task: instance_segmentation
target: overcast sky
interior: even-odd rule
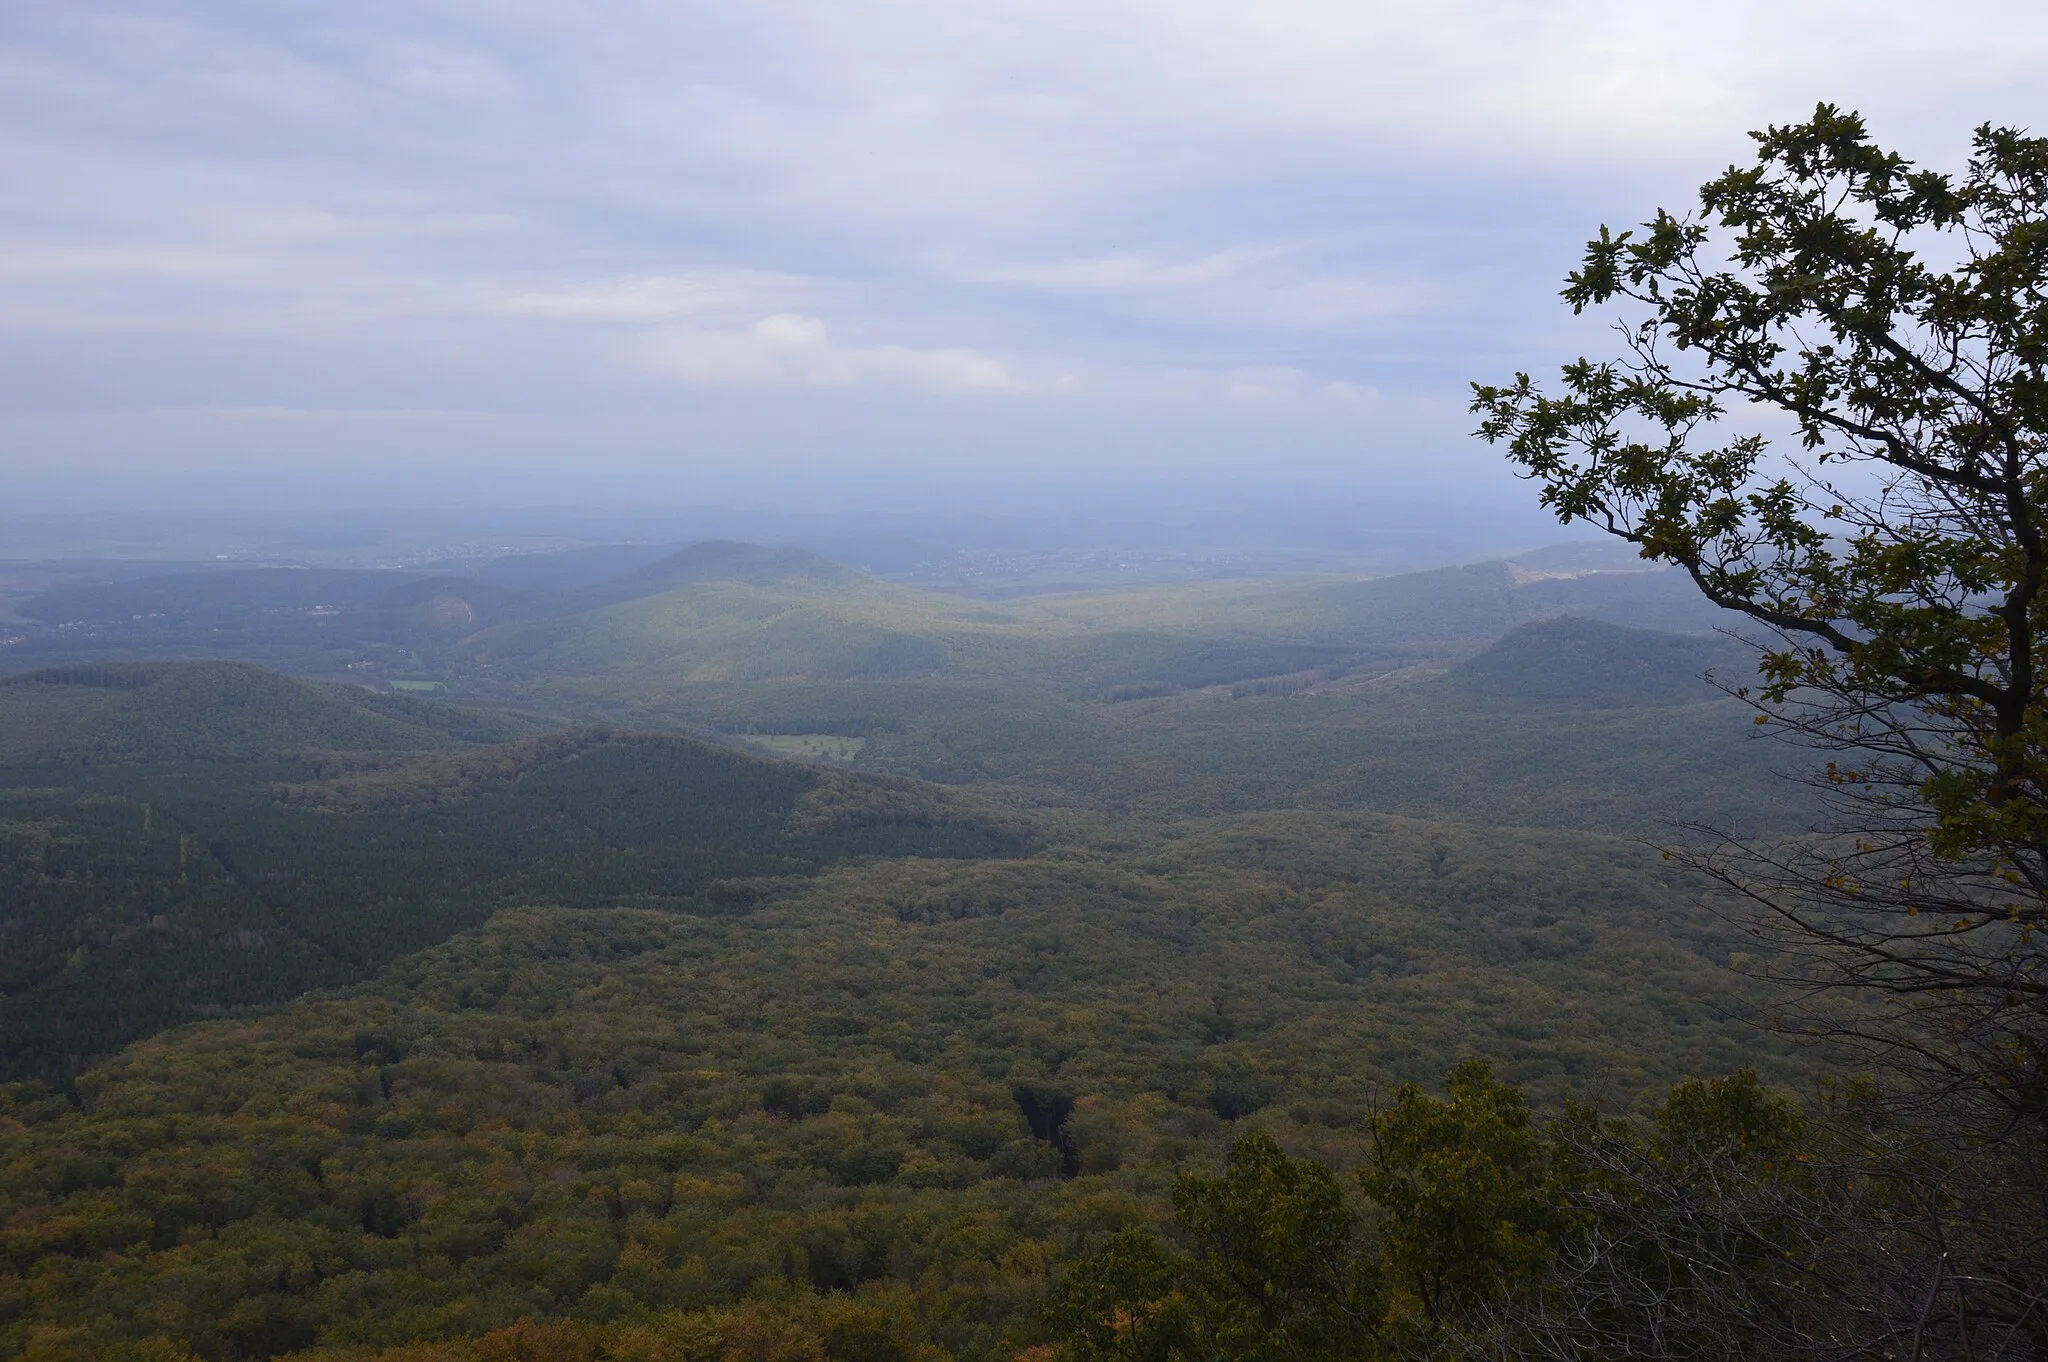
[[[9,0],[0,20],[0,509],[545,503],[1042,504],[1100,487],[1287,485],[1504,491],[1496,457],[1470,442],[1465,383],[1552,364],[1603,342],[1555,301],[1560,277],[1600,222],[1632,223],[1749,152],[1744,129],[1801,118],[1821,98],[1864,110],[1881,140],[1922,161],[1953,166],[1978,121],[2048,127],[2048,21],[2038,5],[1968,3],[1379,3],[1374,0],[754,0],[726,4],[433,0],[155,5]]]

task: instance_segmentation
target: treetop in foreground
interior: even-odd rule
[[[2048,1205],[2040,1152],[2048,1138],[2048,959],[2038,930],[2048,916],[2048,336],[2048,140],[1985,124],[1960,175],[1929,171],[1875,145],[1858,116],[1821,104],[1808,122],[1756,133],[1757,159],[1704,184],[1695,216],[1659,211],[1640,233],[1602,229],[1562,292],[1574,310],[1615,307],[1620,355],[1565,364],[1554,393],[1520,373],[1506,386],[1473,386],[1481,437],[1502,444],[1560,520],[1588,522],[1686,570],[1707,598],[1753,621],[1763,661],[1757,720],[1837,754],[1815,773],[1830,819],[1811,836],[1674,851],[1727,889],[1737,917],[1765,945],[1756,968],[1806,990],[1783,1024],[1852,1043],[1904,1139],[1865,1131],[1850,1138],[1888,1204],[1851,1210],[1827,1240],[1864,1246],[1827,1327],[1772,1342],[1779,1357],[1850,1336],[1910,1356],[2038,1355],[2048,1282],[2041,1246]],[[1819,1223],[1808,1204],[1782,1214],[1788,1244]],[[1657,1176],[1615,1164],[1618,1185],[1655,1192]],[[1877,1265],[1909,1262],[1924,1287],[1905,1291]],[[1790,452],[1772,445],[1770,425],[1798,433]],[[1661,1299],[1658,1273],[1646,1274],[1636,1296]]]
[[[1822,104],[1809,122],[1757,133],[1758,159],[1703,185],[1697,216],[1660,212],[1639,232],[1601,230],[1562,293],[1574,309],[1629,303],[1619,359],[1566,364],[1558,392],[1545,393],[1524,373],[1505,386],[1474,385],[1483,438],[1504,444],[1561,520],[1593,523],[1688,571],[1709,598],[1775,631],[1766,697],[1778,702],[1801,690],[1832,698],[1815,732],[1867,744],[1931,777],[1944,846],[1959,851],[2043,841],[2043,575],[2048,573],[2048,485],[2042,467],[2048,413],[2048,141],[1985,125],[1960,177],[1918,168],[1873,144],[1858,116]],[[1802,456],[1783,457],[1759,430],[1733,428],[1762,411],[1796,426]],[[1893,714],[1897,704],[1930,706],[1934,731]]]
[[[1758,160],[1703,185],[1697,216],[1658,212],[1641,233],[1601,230],[1562,293],[1575,310],[1616,305],[1622,354],[1564,365],[1555,394],[1520,373],[1508,386],[1474,385],[1482,437],[1502,444],[1562,520],[1589,522],[1685,569],[1710,599],[1751,619],[1766,636],[1758,717],[1849,756],[1824,768],[1845,841],[1818,865],[1761,857],[1744,889],[1781,912],[1794,888],[1828,910],[1797,915],[1802,938],[1862,952],[1854,981],[1914,995],[1954,989],[2039,1002],[2048,986],[2032,937],[2048,908],[2048,467],[2048,141],[1984,125],[1962,175],[1923,170],[1874,144],[1858,116],[1822,104],[1807,123],[1757,133]],[[1797,427],[1799,451],[1781,453],[1756,425],[1761,413]]]

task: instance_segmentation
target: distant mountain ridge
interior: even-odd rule
[[[545,614],[477,634],[463,644],[464,655],[522,675],[637,674],[653,670],[677,679],[758,681],[792,677],[831,680],[890,680],[937,675],[949,666],[951,635],[963,621],[1004,619],[979,603],[895,585],[803,550],[718,541],[688,547],[622,577],[567,595]]]
[[[524,600],[523,595],[501,586],[458,578],[355,569],[321,569],[275,566],[204,570],[53,589],[32,597],[18,608],[25,617],[46,621],[76,620],[89,621],[141,616],[197,615],[209,623],[254,612],[282,612],[322,608],[403,612],[441,595],[460,595],[485,612],[505,609]]]
[[[1717,621],[1679,574],[1637,570],[1630,561],[1568,545],[1503,561],[1376,578],[1308,574],[1024,599],[1000,604],[896,584],[801,548],[712,540],[673,549],[650,545],[597,546],[417,572],[228,566],[53,589],[19,603],[18,614],[42,626],[0,654],[0,665],[122,657],[239,657],[302,674],[336,676],[360,663],[366,680],[426,675],[457,682],[484,662],[515,678],[643,673],[707,681],[791,679],[843,681],[992,676],[1011,682],[1032,677],[1084,694],[1110,687],[1199,686],[1412,654],[1463,657],[1527,620],[1569,613],[1635,626],[1704,630]]]
[[[676,551],[676,545],[621,544],[588,546],[551,552],[516,553],[481,561],[445,561],[420,566],[419,571],[481,581],[526,591],[562,591],[591,586],[625,575]]]
[[[690,545],[622,575],[591,585],[564,598],[554,614],[596,609],[689,586],[717,582],[725,582],[758,587],[809,590],[833,588],[854,589],[879,579],[802,549],[726,541],[711,541]]]

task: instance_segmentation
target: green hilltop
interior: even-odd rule
[[[800,680],[990,679],[1081,694],[1148,685],[1196,688],[1332,665],[1388,662],[1410,656],[1462,655],[1528,620],[1572,612],[1623,624],[1712,624],[1713,616],[1690,599],[1690,587],[1667,573],[1610,573],[1576,577],[1535,576],[1501,563],[1376,579],[1301,577],[1172,587],[992,604],[896,585],[796,549],[701,545],[579,594],[543,618],[483,630],[462,645],[478,662],[525,677],[604,676],[617,683]]]
[[[740,910],[778,883],[852,856],[1006,856],[1030,844],[1029,823],[954,793],[892,778],[776,763],[675,735],[580,729],[510,743],[456,746],[431,727],[334,725],[317,733],[320,752],[262,752],[293,712],[239,707],[253,722],[223,740],[213,761],[198,760],[189,735],[160,763],[0,767],[0,889],[6,932],[0,976],[0,1073],[66,1080],[80,1064],[122,1042],[200,1016],[281,1002],[309,989],[350,983],[511,906],[637,904],[698,913]],[[291,699],[322,691],[274,676],[263,694]],[[173,676],[244,679],[241,668],[209,672],[179,667]],[[401,739],[379,751],[367,741]]]

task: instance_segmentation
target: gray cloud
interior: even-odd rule
[[[437,0],[310,7],[23,1],[0,17],[0,401],[0,501],[82,505],[144,487],[187,498],[448,497],[494,468],[492,494],[537,499],[594,487],[769,496],[836,478],[845,489],[928,473],[1008,479],[1298,470],[1305,476],[1498,480],[1465,439],[1462,384],[1594,343],[1553,301],[1576,244],[1600,221],[1631,221],[1746,153],[1745,128],[1799,117],[1820,97],[1864,108],[1885,140],[1932,161],[1953,161],[1976,121],[2039,123],[2048,22],[2021,4],[1722,4],[1149,0],[706,4]]]

